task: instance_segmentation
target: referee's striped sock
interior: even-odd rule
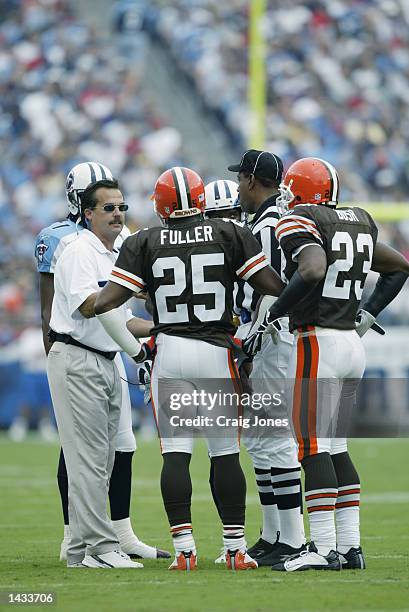
[[[275,495],[271,478],[271,469],[255,468],[256,481],[261,505],[263,517],[263,525],[261,537],[266,541],[272,544],[277,540],[277,532],[280,531],[280,523],[277,502]]]
[[[301,482],[301,467],[291,468],[277,468],[271,467],[271,476],[275,499],[277,503],[280,528],[280,534],[279,541],[295,548],[301,547],[305,542],[305,537],[303,524],[302,507]]]

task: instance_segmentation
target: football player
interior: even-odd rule
[[[209,183],[205,187],[205,192],[206,204],[204,216],[209,219],[221,218],[227,220],[232,220],[238,223],[242,223],[242,210],[238,200],[238,185],[233,181],[220,179]],[[219,512],[219,505],[216,497],[214,483],[214,462],[210,458],[211,462],[209,482],[214,502]],[[216,558],[215,563],[217,564],[226,562],[225,552],[223,547],[220,555]],[[236,314],[233,318],[234,325],[239,327],[240,321],[239,317]],[[236,301],[236,297],[239,283],[235,283],[234,296],[234,304]]]
[[[304,553],[273,566],[275,570],[294,571],[313,569],[335,570],[344,569],[365,569],[365,563],[360,541],[359,513],[360,497],[360,483],[359,476],[348,452],[346,439],[324,434],[321,424],[329,415],[334,420],[327,431],[338,434],[333,424],[353,402],[354,393],[365,369],[365,353],[360,337],[375,323],[376,316],[400,291],[409,273],[409,263],[393,249],[378,241],[378,230],[370,214],[360,207],[338,208],[339,190],[339,174],[329,162],[317,158],[303,158],[291,165],[284,178],[277,203],[286,213],[276,225],[276,235],[285,256],[285,274],[289,283],[270,310],[259,330],[248,341],[247,350],[251,347],[256,350],[260,344],[260,335],[271,330],[276,331],[275,324],[286,312],[290,314],[290,330],[296,335],[287,375],[292,384],[292,421],[298,445],[298,455],[305,473],[305,494],[312,542]],[[357,317],[365,279],[370,269],[380,273],[376,288]]]
[[[97,298],[96,312],[105,328],[132,357],[140,350],[117,314],[116,307],[128,299],[131,292],[146,290],[153,303],[154,333],[156,340],[156,354],[152,369],[152,402],[158,427],[163,457],[161,489],[175,548],[175,558],[170,570],[193,570],[197,563],[196,545],[192,533],[191,510],[191,484],[189,467],[193,446],[192,429],[184,430],[182,438],[177,435],[177,423],[173,430],[165,429],[167,411],[171,405],[168,387],[190,393],[196,379],[222,379],[226,389],[234,394],[238,376],[232,351],[234,327],[232,323],[233,289],[236,279],[243,278],[263,293],[278,295],[283,287],[281,279],[269,266],[259,244],[248,230],[235,223],[217,219],[204,219],[205,190],[201,177],[189,168],[173,167],[157,179],[153,197],[156,211],[165,226],[142,230],[125,240],[109,281]],[[243,570],[256,568],[257,564],[247,553],[244,533],[246,484],[239,460],[238,426],[233,424],[232,433],[206,430],[208,449],[214,465],[214,484],[223,526],[223,541],[229,569]],[[199,417],[209,412],[201,402],[196,410]]]
[[[257,542],[249,548],[249,553],[260,565],[271,566],[279,561],[285,555],[289,556],[301,552],[305,543],[302,513],[301,468],[297,458],[296,445],[292,437],[275,436],[271,428],[268,432],[261,430],[244,430],[241,439],[252,459],[261,504],[263,520],[261,536]],[[248,150],[243,155],[239,164],[229,166],[229,170],[238,173],[239,203],[245,213],[249,213],[252,217],[248,227],[261,246],[271,266],[281,275],[281,252],[274,232],[279,217],[276,201],[283,168],[282,160],[276,155],[267,151]],[[280,322],[281,329],[277,333],[273,341],[271,336],[266,337],[258,354],[241,369],[251,369],[250,379],[254,391],[268,392],[272,395],[281,390],[293,344],[293,337],[288,330],[288,317],[283,317]],[[241,283],[236,298],[236,308],[241,311],[244,322],[250,318],[254,323],[261,295],[247,283]],[[246,336],[253,323],[249,322],[238,329],[239,338]],[[272,303],[264,301],[264,311]]]
[[[208,183],[205,187],[206,206],[205,213],[205,218],[212,219],[217,218],[232,219],[238,222],[241,222],[242,211],[238,199],[238,185],[234,181],[221,179]]]
[[[81,195],[89,185],[94,184],[101,180],[113,178],[110,170],[99,162],[85,162],[74,166],[68,174],[66,182],[66,192],[69,213],[67,218],[41,230],[36,240],[35,252],[39,277],[42,327],[44,347],[47,355],[51,345],[48,335],[52,303],[54,294],[54,272],[57,260],[67,245],[75,239],[84,226],[85,220],[80,216]],[[136,445],[132,429],[131,405],[125,371],[121,356],[116,356],[116,363],[122,378],[122,404],[114,466],[110,481],[109,499],[113,526],[123,551],[134,558],[168,558],[170,554],[143,543],[134,533],[130,519],[130,511],[132,460]],[[61,545],[60,560],[66,560],[66,549],[71,536],[68,515],[68,478],[63,453],[61,449],[57,477],[62,505],[64,521],[64,537]],[[123,241],[130,233],[125,225],[115,244],[118,250]],[[145,321],[140,320],[142,325],[147,325],[146,335],[149,335],[150,325]]]
[[[233,181],[220,179],[209,183],[205,187],[205,199],[206,203],[204,217],[208,219],[222,218],[227,220],[230,219],[241,223],[242,210],[238,202],[238,185]],[[210,456],[210,469],[209,482],[213,499],[220,516],[219,504],[215,494],[214,479],[214,463]],[[225,563],[226,560],[223,546],[220,556],[215,561],[215,563]],[[239,321],[237,316],[233,316],[233,320],[237,326]],[[234,292],[238,289],[236,284]]]

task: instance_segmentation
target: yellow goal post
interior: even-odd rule
[[[409,202],[372,202],[362,203],[358,201],[350,203],[346,203],[341,201],[340,204],[341,207],[358,206],[367,210],[376,221],[383,222],[397,222],[409,219]]]

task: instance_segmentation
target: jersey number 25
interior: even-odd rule
[[[220,320],[225,310],[225,287],[218,281],[206,281],[204,277],[204,268],[211,266],[224,266],[224,252],[209,254],[194,254],[190,256],[191,279],[187,279],[187,271],[185,263],[178,257],[174,256],[158,258],[154,263],[152,269],[155,278],[164,277],[165,270],[173,270],[174,276],[174,284],[168,284],[160,286],[155,293],[156,304],[158,313],[159,323],[181,323],[190,322],[188,306],[185,302],[177,304],[174,311],[169,312],[166,298],[180,296],[189,283],[189,289],[193,295],[209,295],[214,296],[214,308],[206,309],[205,305],[193,305],[193,313],[201,322]]]

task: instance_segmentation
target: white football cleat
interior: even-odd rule
[[[133,569],[143,568],[143,564],[131,560],[129,556],[120,550],[116,550],[98,555],[86,555],[81,563],[85,566],[91,568],[96,568],[113,569],[111,568],[122,569],[126,568]]]
[[[302,551],[300,554],[294,555],[288,558],[281,563],[276,565],[271,569],[291,572],[295,571],[316,570],[333,570],[338,571],[342,569],[342,565],[338,553],[332,550],[326,556],[319,554],[315,545],[312,541],[306,550]]]

